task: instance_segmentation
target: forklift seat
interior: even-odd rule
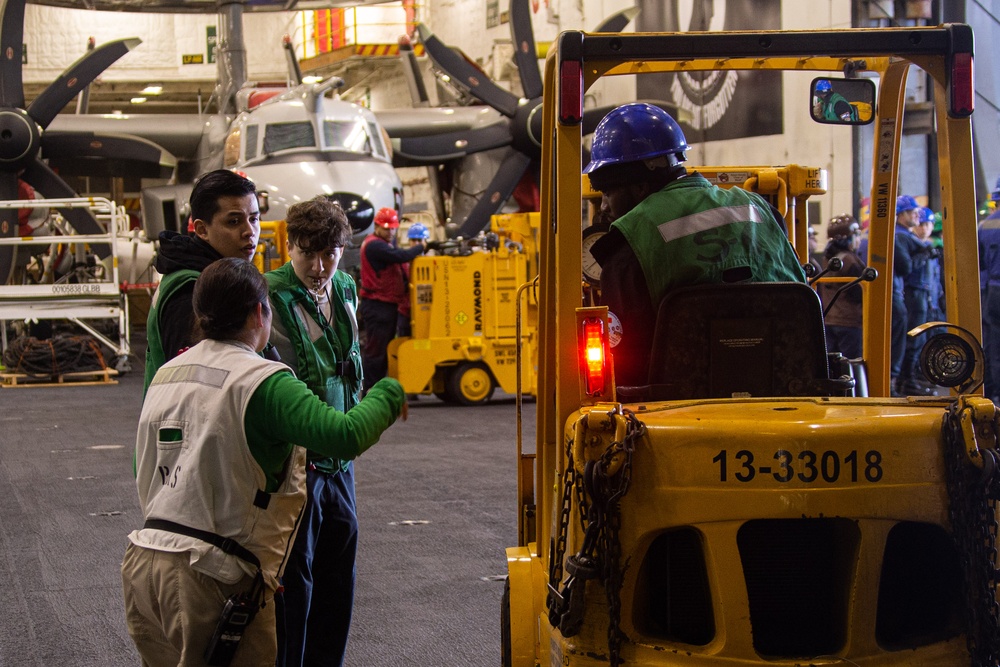
[[[709,398],[844,395],[854,381],[849,378],[830,380],[821,301],[815,291],[804,283],[767,283],[713,284],[678,289],[667,294],[659,304],[647,388],[620,388],[619,393],[624,400],[639,395],[646,400],[669,400]]]

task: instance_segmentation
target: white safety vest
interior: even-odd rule
[[[171,360],[157,371],[143,403],[136,443],[137,488],[145,519],[163,519],[230,538],[253,553],[260,561],[266,584],[277,587],[305,500],[305,449],[296,446],[286,461],[279,488],[273,493],[264,493],[265,475],[249,450],[243,421],[250,398],[264,380],[288,366],[259,357],[249,346],[237,342],[205,340]],[[226,583],[235,583],[245,574],[256,574],[254,566],[197,538],[155,529],[134,530],[128,537],[137,546],[164,551],[191,552],[191,568]]]

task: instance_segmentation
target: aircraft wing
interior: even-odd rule
[[[376,111],[376,116],[391,138],[409,138],[467,130],[482,124],[482,118],[495,116],[495,112],[487,106],[469,106],[467,107],[456,107],[412,108]]]
[[[211,117],[192,114],[139,114],[129,115],[63,114],[55,117],[48,128],[53,132],[76,132],[135,136],[153,143],[180,159],[194,157]],[[496,115],[491,108],[483,106],[386,110],[376,112],[379,121],[392,139],[415,138],[465,131],[481,125]]]
[[[92,133],[100,135],[128,135],[144,139],[157,145],[178,158],[190,158],[195,156],[210,117],[193,114],[139,114],[133,115],[61,114],[54,118],[48,128],[50,132],[65,132]]]
[[[41,157],[47,161],[48,165],[62,175],[93,176],[112,176],[129,175],[144,178],[166,179],[172,176],[177,165],[173,156],[154,143],[136,136],[116,134],[104,134],[81,132],[46,132],[41,141]]]

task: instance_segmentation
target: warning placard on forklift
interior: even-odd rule
[[[702,175],[711,183],[724,186],[744,183],[751,175],[747,172],[744,171],[740,172],[729,172],[707,173],[702,172]]]

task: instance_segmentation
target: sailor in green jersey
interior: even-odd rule
[[[826,79],[819,79],[815,85],[814,113],[817,113],[822,120],[848,123],[859,121],[858,109],[853,105],[841,94],[833,91],[831,82]]]
[[[591,247],[593,256],[601,265],[601,299],[621,326],[621,339],[614,348],[616,384],[626,386],[647,384],[648,359],[659,301],[672,289],[706,283],[804,281],[804,273],[788,240],[781,218],[762,197],[737,187],[726,189],[713,185],[697,173],[688,175],[685,167],[687,143],[680,126],[665,111],[649,104],[635,103],[622,106],[609,113],[595,130],[590,163],[584,168],[594,188],[602,192],[602,209],[613,222],[610,231]]]
[[[406,417],[405,394],[396,379],[382,380],[348,413],[327,406],[283,364],[258,356],[272,333],[267,283],[251,262],[227,257],[207,267],[194,285],[193,305],[204,340],[159,368],[145,398],[137,435],[137,488],[145,524],[131,533],[122,567],[126,621],[144,665],[223,664],[203,657],[228,599],[242,595],[246,625],[230,665],[275,665],[276,656],[275,593],[305,499],[305,450],[349,461],[371,447],[398,416]]]
[[[211,263],[223,257],[237,257],[249,260],[255,253],[260,231],[260,213],[254,184],[246,178],[229,170],[221,169],[205,174],[195,185],[190,198],[194,237],[167,230],[160,234],[155,268],[163,276],[153,297],[147,320],[147,346],[144,385],[144,394],[158,367],[195,343],[194,319],[191,301],[194,283],[201,271]]]
[[[341,205],[322,196],[289,207],[286,218],[290,263],[266,274],[274,313],[271,338],[285,364],[326,404],[346,413],[357,405],[363,380],[356,311],[358,298],[354,279],[337,268],[345,246],[353,233]],[[283,591],[278,597],[278,666],[343,664],[353,609],[358,528],[353,463],[310,453],[307,465],[307,502],[282,581]]]

